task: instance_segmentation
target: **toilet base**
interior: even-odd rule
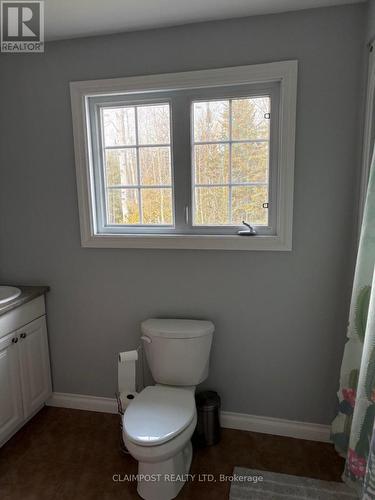
[[[160,462],[139,462],[138,467],[138,477],[139,477],[137,489],[139,495],[145,500],[170,500],[176,497],[182,488],[186,481],[186,476],[189,472],[192,459],[192,445],[190,440],[185,448],[175,455],[167,460]]]

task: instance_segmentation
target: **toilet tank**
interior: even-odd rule
[[[195,386],[207,378],[209,366],[209,358],[212,341],[214,326],[211,321],[180,319],[149,319],[141,323],[142,339],[143,345],[150,370],[156,383],[177,386]]]

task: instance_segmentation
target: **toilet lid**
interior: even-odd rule
[[[192,421],[196,411],[195,407],[194,392],[188,389],[160,386],[149,386],[144,389],[130,404],[124,413],[123,424],[124,431],[129,440],[137,444],[148,446],[158,445],[166,442],[182,432]]]

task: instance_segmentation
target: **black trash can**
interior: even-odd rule
[[[219,415],[221,403],[219,395],[214,391],[203,391],[196,394],[197,418],[197,426],[194,435],[193,443],[199,446],[209,446],[217,444],[220,440],[220,426]]]

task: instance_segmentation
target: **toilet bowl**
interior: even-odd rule
[[[141,497],[148,500],[167,500],[175,497],[182,487],[189,471],[192,457],[192,448],[190,440],[195,428],[197,419],[194,401],[194,390],[190,389],[161,386],[152,386],[144,389],[128,407],[124,415],[123,436],[125,444],[129,452],[138,462],[138,492]]]
[[[160,319],[151,319],[142,323],[142,340],[148,363],[156,385],[147,387],[128,405],[123,417],[123,438],[128,451],[138,462],[137,490],[140,496],[146,500],[169,500],[176,497],[186,481],[190,468],[192,457],[192,446],[190,440],[195,428],[197,419],[194,394],[196,385],[207,377],[209,356],[214,328],[213,324],[208,321]]]

